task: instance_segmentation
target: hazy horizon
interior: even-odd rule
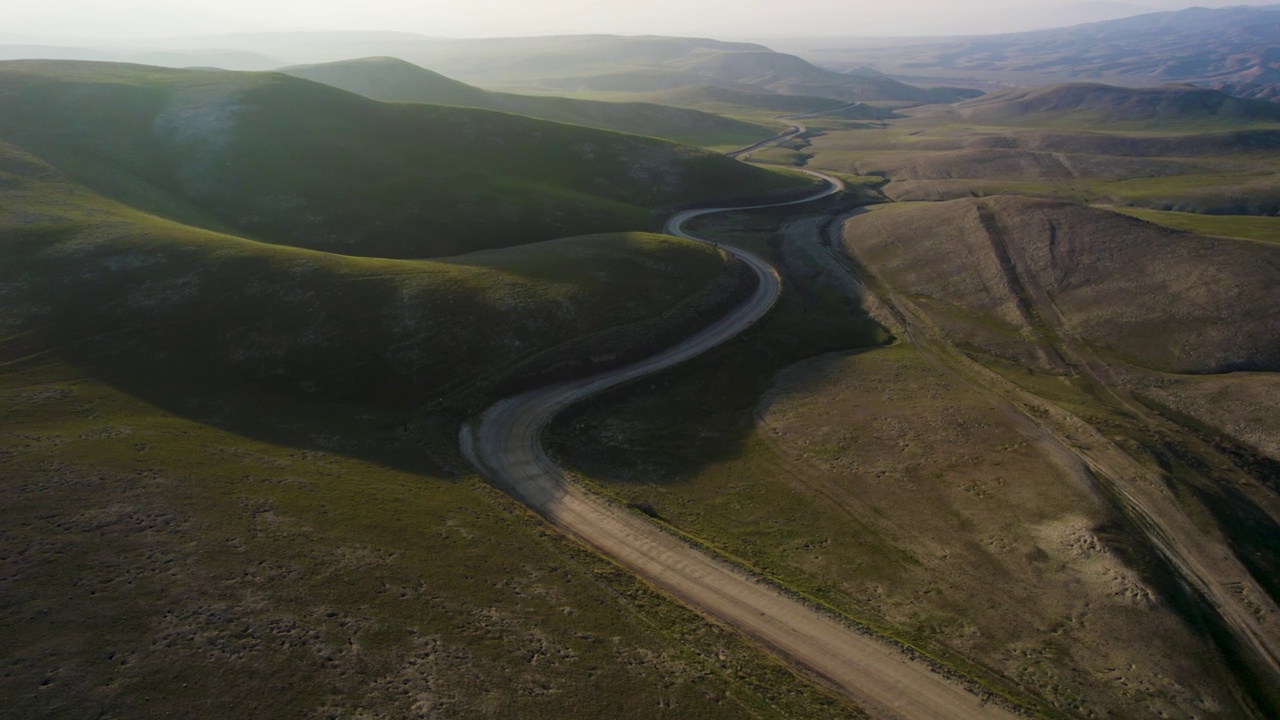
[[[889,5],[880,2],[819,0],[797,13],[778,13],[777,4],[766,0],[699,0],[695,2],[662,0],[614,6],[582,0],[546,0],[536,3],[517,0],[475,0],[465,6],[452,3],[409,3],[402,0],[373,0],[357,5],[337,0],[314,0],[300,14],[295,3],[247,0],[183,0],[176,2],[125,0],[105,7],[95,0],[51,0],[42,4],[10,9],[0,41],[128,41],[257,32],[324,31],[396,31],[457,38],[599,33],[715,36],[728,39],[797,36],[911,36],[984,34],[1046,28],[1191,7],[1266,6],[1275,2],[1143,0],[1136,2],[1064,2],[1047,7],[997,0],[976,0],[961,7],[938,0],[907,0]]]

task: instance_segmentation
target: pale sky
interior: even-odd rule
[[[1204,7],[1272,4],[1280,0],[1123,0],[1110,2],[967,0],[809,0],[800,3],[780,0],[637,0],[630,2],[585,0],[319,0],[0,0],[0,43],[24,37],[117,39],[218,34],[232,32],[283,30],[392,30],[447,37],[478,37],[586,33],[697,35],[728,39],[788,35],[843,35],[850,36],[972,34],[1043,28],[1197,5]]]

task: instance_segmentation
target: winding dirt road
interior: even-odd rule
[[[760,581],[742,569],[693,546],[633,512],[611,504],[576,485],[548,458],[540,440],[543,428],[564,408],[603,390],[670,367],[706,351],[750,327],[772,307],[780,293],[779,275],[766,261],[746,251],[724,247],[751,267],[761,280],[754,294],[723,318],[675,346],[630,366],[578,380],[559,383],[501,401],[486,411],[474,427],[463,427],[460,438],[463,453],[481,475],[568,533],[707,616],[738,629],[805,672],[842,693],[874,717],[949,720],[1016,717],[1012,712],[984,700],[888,643],[858,630]],[[665,228],[669,234],[700,241],[682,229],[691,218],[718,212],[800,204],[830,196],[843,188],[838,179],[810,172],[828,184],[823,190],[798,201],[746,207],[688,210],[673,217]]]

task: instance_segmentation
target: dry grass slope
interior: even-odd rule
[[[1211,646],[1165,596],[1151,557],[1095,493],[1087,475],[1008,408],[906,344],[803,361],[766,380],[761,398],[742,358],[760,358],[776,368],[820,351],[813,343],[824,334],[801,323],[831,314],[823,329],[833,341],[858,342],[835,318],[857,313],[840,305],[860,293],[814,243],[812,223],[798,222],[780,236],[766,235],[787,272],[788,297],[761,329],[725,351],[571,411],[553,428],[556,453],[604,491],[818,601],[936,656],[1045,717],[1127,717],[1158,714],[1238,717],[1234,682]],[[736,235],[740,241],[763,241],[759,235]]]
[[[951,311],[953,332],[968,341],[1020,361],[1051,365],[1061,360],[1030,355],[1045,332],[1074,335],[1104,352],[1142,366],[1173,372],[1198,373],[1280,369],[1280,349],[1273,334],[1280,323],[1280,248],[1180,233],[1104,211],[1061,202],[1018,198],[991,198],[924,205],[890,206],[853,219],[847,229],[851,252],[879,270],[891,285]]]

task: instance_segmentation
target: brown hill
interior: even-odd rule
[[[1041,341],[1059,334],[1075,338],[1103,354],[1145,367],[1174,372],[1211,373],[1241,370],[1280,370],[1280,347],[1274,330],[1280,326],[1280,246],[1211,238],[1173,231],[1101,210],[1056,201],[1002,197],[891,207],[853,218],[846,228],[845,241],[850,250],[880,272],[891,285],[942,311],[957,337],[982,349],[1018,359],[1057,363]]]
[[[1263,7],[1189,8],[1181,11],[1150,13],[1128,18],[1050,30],[998,35],[918,39],[886,43],[856,38],[784,43],[786,47],[823,67],[841,70],[869,64],[905,82],[940,82],[1036,85],[1084,79],[1133,86],[1177,82],[1217,89],[1246,98],[1276,99],[1280,84],[1280,5]]]
[[[1135,89],[1092,83],[1068,83],[1033,89],[1019,89],[993,93],[958,103],[954,106],[957,114],[967,120],[975,122],[1029,124],[1092,121],[1112,125],[1126,123],[1163,124],[1280,122],[1280,105],[1259,101],[1239,99],[1215,90],[1179,85]]]

